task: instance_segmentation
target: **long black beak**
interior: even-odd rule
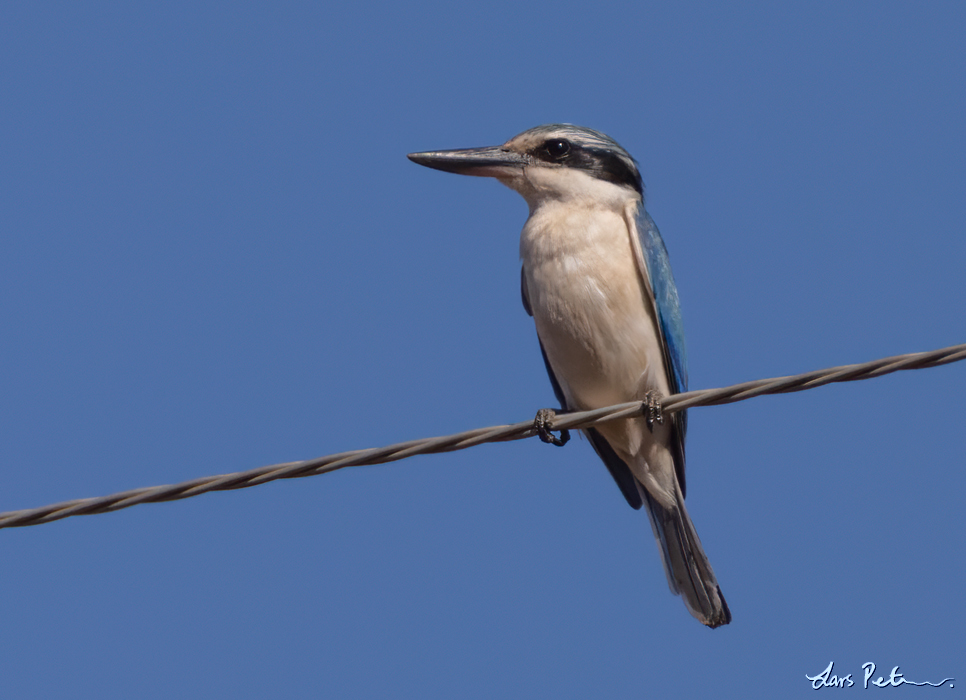
[[[514,174],[530,162],[529,157],[506,149],[500,146],[442,151],[415,153],[409,154],[408,158],[418,164],[442,171],[466,175],[490,177],[504,177]]]

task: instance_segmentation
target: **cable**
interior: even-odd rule
[[[388,446],[340,453],[308,460],[266,466],[242,472],[205,477],[177,484],[142,488],[101,497],[74,500],[31,509],[0,513],[0,528],[29,526],[51,522],[73,516],[111,512],[139,504],[180,500],[209,492],[251,487],[279,479],[306,477],[352,466],[372,465],[395,461],[416,455],[455,451],[485,443],[522,439],[537,435],[531,420],[509,425],[481,428],[451,435],[411,441]],[[665,397],[662,402],[662,412],[669,413],[694,407],[727,404],[762,395],[802,391],[831,383],[873,378],[901,370],[921,369],[938,366],[966,359],[966,343],[928,352],[901,355],[859,364],[840,366],[793,376],[752,381],[723,388],[692,391]],[[587,411],[558,414],[552,422],[552,430],[585,428],[608,421],[639,415],[643,404],[638,401]]]

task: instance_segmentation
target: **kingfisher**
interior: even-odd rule
[[[687,358],[679,299],[663,239],[644,206],[644,188],[636,160],[613,139],[593,129],[567,124],[546,124],[525,131],[499,146],[413,153],[407,157],[415,163],[445,172],[494,178],[522,195],[530,209],[520,240],[522,306],[533,319],[552,388],[564,411],[588,410],[633,401],[645,402],[641,416],[604,423],[583,431],[631,507],[647,511],[672,593],[681,595],[689,613],[711,629],[729,623],[732,617],[685,505],[685,463],[686,411],[662,415],[660,397],[687,391]],[[547,408],[538,412],[535,424],[544,439],[557,439],[546,430],[555,413]]]

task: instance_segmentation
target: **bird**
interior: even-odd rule
[[[521,291],[524,310],[533,318],[543,358],[555,396],[564,411],[588,410],[631,401],[645,401],[645,410],[637,417],[605,423],[582,430],[631,507],[647,511],[671,591],[681,596],[691,615],[711,629],[731,622],[731,614],[685,505],[685,463],[686,411],[661,414],[660,398],[688,390],[687,358],[679,299],[664,241],[644,205],[644,187],[636,160],[613,139],[597,130],[568,124],[546,124],[529,129],[498,146],[412,153],[407,157],[416,164],[451,173],[494,178],[520,194],[530,207],[520,238]],[[547,412],[538,412],[535,426],[546,427]]]

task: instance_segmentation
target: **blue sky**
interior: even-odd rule
[[[532,326],[519,301],[518,235],[527,214],[523,200],[497,183],[427,171],[404,158],[411,151],[496,144],[539,123],[566,121],[611,134],[640,161],[650,211],[665,237],[683,303],[693,388],[705,388],[966,342],[966,129],[966,10],[961,3],[515,3],[332,6],[326,3],[35,3],[5,8],[0,28],[0,412],[0,510],[5,511],[529,418],[553,400]],[[860,693],[863,662],[919,680],[966,679],[964,364],[690,412],[688,505],[735,618],[729,627],[708,631],[668,591],[645,516],[627,506],[585,440],[557,449],[528,440],[0,532],[0,697],[465,698],[789,697]],[[858,682],[852,689],[813,691],[805,679],[829,664]],[[949,692],[905,687],[908,696]]]

